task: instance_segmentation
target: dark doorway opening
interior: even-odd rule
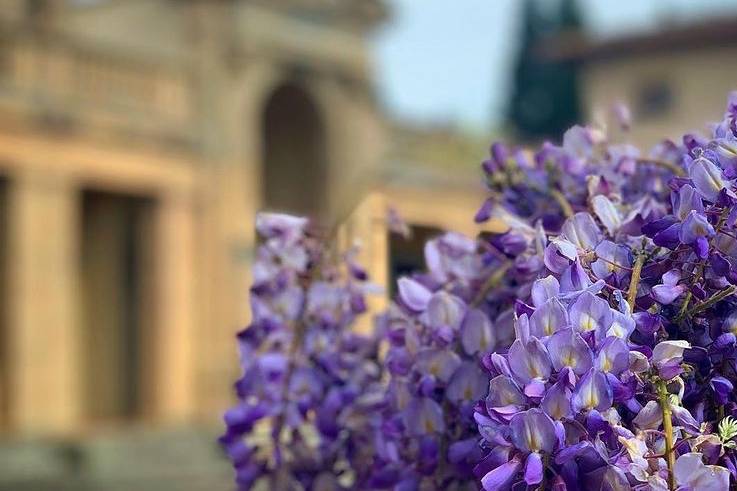
[[[82,342],[84,389],[86,416],[90,421],[105,421],[137,418],[143,406],[141,402],[146,320],[144,305],[146,296],[149,292],[145,268],[150,254],[150,234],[145,232],[149,226],[152,203],[145,199],[95,191],[85,191],[82,198],[81,257]]]
[[[426,268],[424,254],[424,245],[427,240],[442,234],[441,230],[433,227],[417,226],[410,226],[411,234],[410,238],[406,239],[396,234],[391,234],[389,242],[389,248],[390,258],[389,262],[390,272],[390,292],[393,298],[397,293],[396,289],[397,281],[400,277],[408,275],[415,272],[423,272]]]

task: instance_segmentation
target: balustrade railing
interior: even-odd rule
[[[130,131],[157,134],[173,139],[187,140],[191,133],[193,111],[191,93],[191,78],[186,64],[171,60],[155,60],[145,56],[139,57],[100,47],[77,44],[69,41],[21,37],[17,39],[5,39],[0,46],[0,104],[40,115],[72,122],[100,124]]]

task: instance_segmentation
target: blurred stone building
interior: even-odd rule
[[[624,102],[630,107],[634,121],[633,133],[630,137],[632,142],[647,149],[665,137],[679,140],[684,133],[692,131],[707,132],[706,123],[719,120],[724,110],[728,93],[737,89],[737,65],[734,61],[737,54],[737,18],[727,17],[687,24],[665,25],[657,31],[593,41],[580,34],[570,33],[559,36],[556,42],[541,47],[541,52],[550,59],[566,63],[575,62],[580,66],[580,100],[591,121],[600,121],[604,119],[603,113],[616,101]]]
[[[344,245],[358,243],[375,282],[387,288],[391,275],[421,265],[423,238],[444,228],[475,233],[471,217],[484,196],[477,173],[487,142],[465,139],[449,128],[405,129],[384,120],[375,98],[366,37],[389,14],[379,0],[0,0],[0,401],[0,490],[181,490],[230,489],[231,472],[215,443],[223,410],[232,403],[231,386],[238,374],[234,334],[248,322],[248,274],[254,246],[254,215],[260,209],[309,213],[326,227],[341,223],[339,238]],[[384,221],[389,202],[401,211],[416,232],[413,241],[391,239]],[[371,300],[374,310],[386,304],[384,296]]]
[[[533,145],[544,139],[559,141],[567,128],[582,121],[602,125],[612,124],[607,113],[614,103],[624,102],[630,109],[634,120],[633,132],[626,139],[646,150],[666,137],[678,140],[686,131],[706,131],[705,123],[720,119],[729,92],[737,89],[737,65],[733,62],[737,49],[737,18],[729,16],[675,24],[665,21],[654,30],[599,39],[587,32],[579,14],[584,2],[573,0],[525,0],[520,31],[520,44],[516,59],[507,122],[511,135],[518,140]]]
[[[343,241],[364,236],[365,253],[387,263],[385,231],[378,218],[377,175],[385,140],[382,120],[375,105],[365,36],[385,15],[384,7],[375,0],[115,0],[85,1],[0,0],[0,430],[0,489],[178,489],[228,489],[231,476],[214,443],[221,413],[231,402],[231,385],[238,373],[233,334],[248,321],[248,267],[254,244],[254,213],[261,208],[313,214],[325,225],[344,220]]]

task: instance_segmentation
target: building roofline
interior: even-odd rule
[[[690,50],[737,45],[737,16],[724,19],[714,19],[697,23],[667,27],[658,31],[618,37],[601,41],[595,41],[581,32],[568,32],[557,36],[552,40],[547,40],[538,47],[539,54],[550,61],[576,61],[585,63],[612,60],[620,58],[659,53],[674,50]]]

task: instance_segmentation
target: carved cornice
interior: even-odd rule
[[[242,0],[248,3],[278,10],[288,15],[300,16],[304,18],[312,17],[326,23],[342,24],[350,28],[371,29],[388,17],[388,10],[383,0],[281,0],[277,2],[270,0]]]

